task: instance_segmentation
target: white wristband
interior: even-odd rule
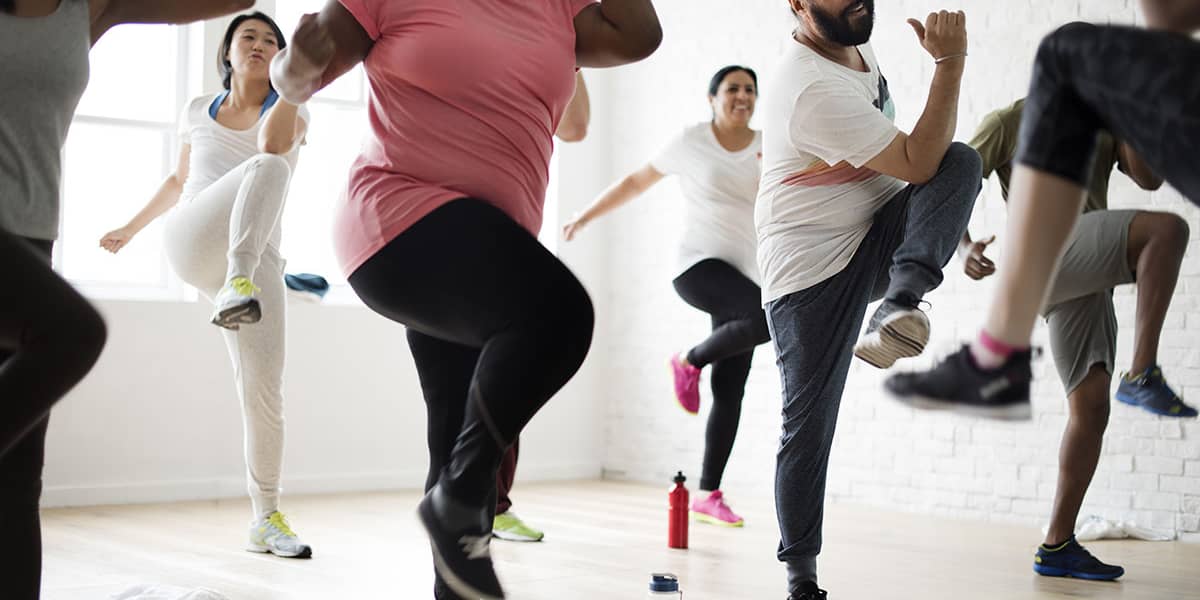
[[[941,57],[934,60],[935,64],[939,64],[956,58],[965,57],[969,55],[965,52]]]

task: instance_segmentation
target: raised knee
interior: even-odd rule
[[[251,165],[256,171],[278,177],[288,178],[291,174],[291,167],[287,160],[282,155],[267,153],[260,153],[251,158]]]
[[[962,142],[953,142],[948,148],[942,163],[964,175],[970,175],[980,182],[982,181],[982,158],[974,148]]]
[[[1072,22],[1060,27],[1042,39],[1039,45],[1035,60],[1040,67],[1057,67],[1058,59],[1064,47],[1070,47],[1078,43],[1078,41],[1092,35],[1097,28],[1094,24],[1083,22]]]
[[[1163,214],[1160,220],[1158,236],[1159,234],[1165,243],[1182,255],[1186,250],[1187,245],[1190,238],[1190,227],[1185,219],[1175,214]]]

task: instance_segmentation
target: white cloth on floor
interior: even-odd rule
[[[1088,515],[1080,518],[1076,525],[1075,534],[1077,541],[1083,542],[1104,539],[1125,539],[1129,538],[1147,541],[1171,541],[1175,539],[1175,533],[1143,527],[1132,521],[1112,521],[1096,515]],[[1044,526],[1042,530],[1044,534],[1049,530],[1048,526]]]
[[[150,585],[142,584],[112,596],[110,600],[229,600],[226,596],[207,588],[186,589],[172,586],[160,585]]]

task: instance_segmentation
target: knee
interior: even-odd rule
[[[1190,228],[1186,220],[1175,214],[1163,213],[1156,216],[1154,226],[1154,236],[1175,253],[1181,256],[1185,253],[1190,236]]]
[[[942,163],[943,170],[953,173],[956,177],[962,177],[964,181],[970,180],[972,186],[978,190],[982,183],[982,160],[978,152],[970,146],[961,142],[953,142],[948,148],[944,156]]]
[[[107,341],[107,327],[102,317],[91,304],[80,298],[77,309],[60,317],[61,328],[55,343],[61,356],[62,367],[73,376],[80,379],[89,372],[97,361]]]
[[[1101,432],[1106,428],[1110,414],[1110,408],[1109,390],[1111,379],[1105,366],[1098,364],[1093,366],[1081,383],[1074,388],[1069,395],[1070,411],[1070,418],[1072,423],[1092,431]]]
[[[282,156],[277,154],[264,153],[260,153],[250,159],[250,165],[255,172],[272,178],[286,180],[290,178],[291,174],[291,167],[287,160]]]
[[[576,368],[581,365],[589,350],[594,330],[595,317],[593,304],[587,293],[577,281],[572,281],[570,286],[564,286],[553,302],[554,309],[547,312],[547,332],[559,340],[559,346],[563,352],[562,358]]]

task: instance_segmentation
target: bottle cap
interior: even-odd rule
[[[675,483],[684,483],[686,480],[686,478],[682,472],[683,471],[679,471],[672,481]]]
[[[649,590],[655,592],[677,592],[679,589],[677,577],[673,574],[667,573],[654,573],[649,586]]]

